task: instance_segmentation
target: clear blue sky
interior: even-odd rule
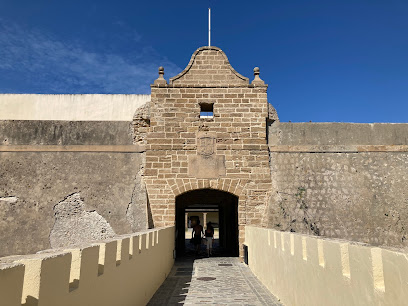
[[[269,101],[275,106],[282,121],[393,122],[408,122],[408,1],[382,0],[332,0],[230,1],[212,0],[212,45],[223,48],[236,71],[252,79],[254,66],[260,66],[261,77],[269,86],[268,93]],[[165,78],[173,76],[185,67],[196,48],[207,44],[207,9],[210,1],[188,0],[165,1],[45,0],[0,0],[0,93],[150,93],[149,85],[156,78],[158,65],[165,66]]]

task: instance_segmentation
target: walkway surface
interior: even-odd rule
[[[266,288],[254,275],[246,264],[240,262],[239,258],[233,257],[212,257],[208,258],[185,258],[181,260],[177,260],[170,274],[166,280],[151,299],[148,305],[176,305],[180,304],[191,305],[203,304],[222,305],[282,305]]]

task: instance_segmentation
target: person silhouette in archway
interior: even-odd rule
[[[212,248],[214,237],[214,229],[211,222],[208,222],[207,225],[205,232],[205,236],[207,241],[207,254],[208,258],[211,254],[212,256]]]
[[[203,227],[200,224],[200,219],[198,218],[196,223],[193,228],[192,235],[193,243],[195,247],[196,254],[199,254],[200,248],[202,241],[202,235],[204,235]]]

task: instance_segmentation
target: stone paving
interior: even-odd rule
[[[148,305],[175,305],[179,304],[192,305],[204,304],[221,305],[282,305],[277,298],[272,295],[255,276],[251,271],[248,266],[240,262],[239,258],[231,257],[211,257],[209,258],[185,258],[182,260],[177,260],[169,276],[150,301]]]

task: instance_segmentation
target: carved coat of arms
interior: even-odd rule
[[[225,155],[217,155],[216,148],[216,132],[200,131],[197,135],[197,155],[188,155],[188,175],[192,177],[199,178],[217,178],[226,175],[225,159]]]
[[[215,153],[215,136],[205,133],[206,134],[199,135],[197,141],[198,141],[197,146],[197,153],[205,157],[209,157]]]

